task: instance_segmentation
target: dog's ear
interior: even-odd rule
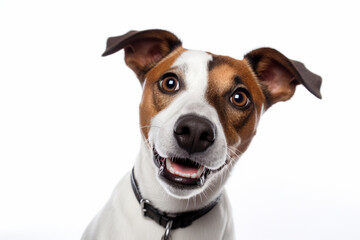
[[[144,81],[145,74],[157,63],[171,52],[182,44],[180,40],[173,34],[167,31],[153,29],[155,30],[137,31],[130,31],[124,35],[108,38],[107,42],[106,49],[102,56],[106,56],[114,53],[122,49],[125,49],[125,63],[135,72],[141,83]]]
[[[285,101],[291,98],[295,91],[296,85],[303,84],[312,94],[321,99],[320,89],[322,81],[321,77],[313,73],[306,68],[303,63],[289,59],[277,50],[270,48],[259,48],[245,55],[245,59],[247,59],[255,74],[256,74],[262,85],[268,102],[268,107],[277,102],[281,101]]]

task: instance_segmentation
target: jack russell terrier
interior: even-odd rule
[[[206,240],[234,239],[234,230],[230,204],[224,189],[224,185],[235,163],[248,147],[255,134],[261,115],[276,102],[285,101],[291,98],[297,85],[301,84],[320,99],[321,77],[309,71],[302,63],[289,59],[275,49],[267,48],[256,49],[245,55],[243,61],[207,52],[184,49],[179,39],[172,33],[162,30],[147,30],[145,31],[131,31],[124,35],[109,38],[103,57],[125,49],[125,62],[134,71],[142,86],[143,92],[140,107],[140,127],[143,138],[140,150],[133,169],[117,185],[110,199],[105,206],[92,221],[82,236],[82,240],[95,240],[166,239],[181,240],[187,239]]]

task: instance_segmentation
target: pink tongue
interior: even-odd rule
[[[198,169],[199,168],[186,166],[173,162],[171,164],[173,169],[176,171],[186,174],[190,174],[191,175],[195,173],[197,173]]]

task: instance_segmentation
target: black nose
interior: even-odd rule
[[[198,152],[202,152],[206,150],[210,146],[214,143],[216,136],[216,129],[213,123],[207,119],[198,116],[193,114],[188,114],[190,115],[185,115],[180,117],[177,121],[174,126],[174,136],[179,146],[190,154]]]

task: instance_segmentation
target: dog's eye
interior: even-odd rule
[[[237,89],[233,94],[230,99],[231,103],[237,108],[242,109],[248,106],[250,102],[250,101],[247,94],[246,90],[242,89]]]
[[[171,74],[171,75],[166,76],[166,74],[159,82],[159,88],[166,93],[173,93],[179,90],[180,86],[180,85],[179,81],[176,75]]]

